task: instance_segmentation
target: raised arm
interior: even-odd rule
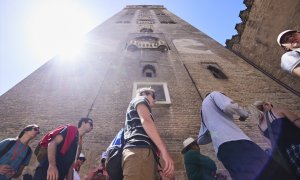
[[[282,108],[273,108],[274,110],[279,112],[279,116],[280,115],[285,117],[293,123],[294,123],[295,126],[299,128],[300,128],[300,117],[292,112],[286,109]]]
[[[137,107],[137,111],[141,121],[141,123],[144,129],[147,134],[159,149],[162,155],[162,157],[165,163],[164,172],[167,176],[171,176],[173,174],[174,170],[174,165],[173,161],[170,156],[167,150],[166,146],[163,142],[152,119],[150,115],[149,109],[147,108],[145,104],[138,104]]]
[[[300,78],[300,64],[292,71],[292,75],[293,74],[299,78]]]
[[[231,99],[225,95],[219,92],[213,92],[211,95],[216,105],[224,112],[231,115],[235,114],[241,117],[240,120],[245,120],[249,115],[249,114],[245,109],[241,107]]]

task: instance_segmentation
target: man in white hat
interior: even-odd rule
[[[189,180],[197,180],[201,179],[206,180],[215,179],[217,167],[214,161],[208,157],[201,154],[200,151],[199,145],[197,144],[196,140],[190,137],[183,142],[183,149],[180,153],[184,154],[184,160],[186,172],[187,176]]]
[[[83,153],[80,153],[80,154],[75,163],[73,167],[73,180],[80,180],[80,176],[79,174],[80,168],[85,161],[86,159]]]
[[[281,68],[286,71],[298,77],[300,77],[300,32],[299,32],[296,30],[285,30],[278,35],[277,42],[277,43],[287,52],[283,54],[281,58]]]

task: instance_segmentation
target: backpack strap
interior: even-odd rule
[[[151,144],[150,149],[152,152],[153,153],[155,162],[156,162],[160,169],[161,168],[162,168],[160,161],[160,150],[159,152],[158,147],[156,151],[155,149]]]
[[[63,145],[60,151],[61,154],[64,155],[65,155],[76,136],[76,135],[78,132],[78,128],[72,125],[67,124],[66,126],[67,130],[66,136],[64,140]]]
[[[268,131],[270,139],[272,146],[276,148],[277,150],[277,145],[276,140],[274,136],[272,127],[271,126],[271,122],[269,118],[270,111],[266,111],[268,112],[265,112],[266,121],[267,123]]]
[[[273,113],[271,109],[269,112],[269,113],[272,119],[272,120],[276,120],[277,119],[275,115]]]
[[[204,122],[202,111],[202,110],[201,108],[200,114],[202,121],[203,125],[207,128]]]
[[[6,146],[1,152],[0,150],[0,157],[1,157],[9,151],[16,142],[15,138],[14,140],[10,140],[8,144]]]
[[[284,169],[290,174],[293,174],[290,169],[290,167],[287,162],[283,155],[280,151],[277,144],[276,140],[274,136],[272,127],[271,126],[271,122],[269,118],[269,114],[271,114],[272,119],[274,115],[271,110],[266,112],[265,111],[265,115],[268,128],[268,131],[271,143],[274,149],[273,150],[272,156],[275,161],[276,162]]]

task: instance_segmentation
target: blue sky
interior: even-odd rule
[[[220,43],[225,46],[225,41],[237,33],[234,28],[237,23],[241,22],[238,13],[246,8],[243,3],[243,0],[147,0],[76,0],[30,0],[26,1],[20,0],[0,0],[0,96],[29,75],[52,57],[66,50],[67,42],[74,37],[78,37],[82,36],[90,30],[123,9],[127,5],[142,4],[163,5],[170,11]]]

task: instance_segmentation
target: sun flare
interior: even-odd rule
[[[84,36],[93,26],[96,22],[88,12],[73,1],[57,1],[43,1],[37,4],[33,9],[27,20],[26,28],[27,40],[29,45],[29,49],[33,49],[35,50],[34,54],[38,57],[45,57],[45,55],[49,56],[60,55],[68,57],[73,57],[80,54],[82,50],[82,46],[84,42]]]

